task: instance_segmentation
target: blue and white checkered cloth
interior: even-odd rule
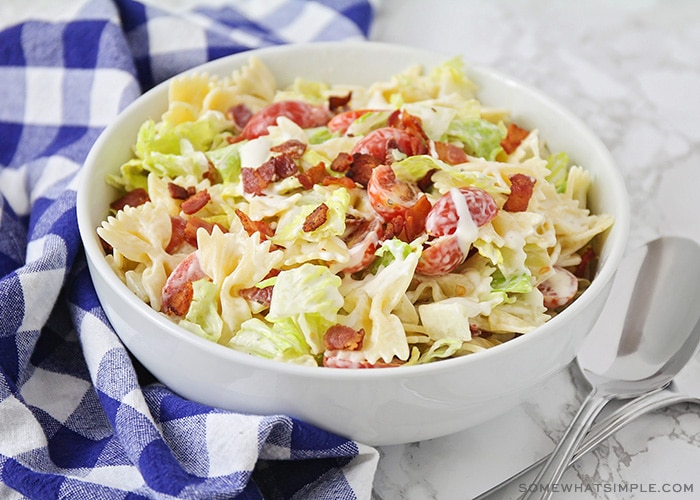
[[[376,449],[341,438],[286,416],[249,416],[211,408],[182,399],[157,382],[133,361],[113,332],[97,300],[82,254],[75,213],[76,175],[97,135],[125,106],[150,87],[179,72],[220,56],[266,45],[366,37],[373,13],[367,0],[289,0],[206,2],[143,3],[131,0],[1,0],[0,13],[0,497],[41,499],[226,498],[369,498],[378,457]]]

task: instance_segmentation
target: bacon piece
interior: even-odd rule
[[[211,199],[210,195],[206,189],[194,194],[184,201],[181,205],[181,209],[186,215],[191,215],[197,212],[203,208]]]
[[[270,183],[274,182],[293,175],[298,172],[298,167],[294,159],[298,152],[298,146],[293,144],[289,144],[288,149],[289,152],[282,153],[271,158],[256,168],[245,167],[241,169],[241,178],[245,192],[258,195],[262,194],[262,191],[268,187]],[[297,141],[286,141],[289,142],[299,142]]]
[[[451,165],[455,165],[468,162],[468,158],[466,152],[461,148],[453,144],[437,141],[433,143],[439,159]]]
[[[175,217],[171,217],[171,237],[169,242],[165,249],[168,254],[173,254],[182,247],[182,245],[185,241],[185,230],[187,222],[184,218],[177,216]]]
[[[328,176],[324,163],[321,162],[296,176],[304,189],[311,189],[314,184],[318,184],[322,182],[324,178]]]
[[[397,110],[390,115],[388,119],[388,125],[391,127],[406,131],[412,136],[421,138],[424,142],[428,143],[429,139],[422,126],[422,122],[420,118],[404,111]]]
[[[199,228],[204,228],[210,235],[212,232],[214,227],[219,227],[222,232],[227,232],[225,227],[217,223],[211,223],[195,216],[189,216],[187,220],[184,231],[185,241],[196,248],[197,246],[197,241],[196,234]]]
[[[170,181],[167,186],[170,197],[174,199],[181,200],[185,200],[196,193],[196,188],[193,186],[186,188]]]
[[[183,316],[188,312],[193,296],[193,282],[206,277],[206,275],[202,269],[196,252],[193,252],[180,262],[169,276],[162,290],[162,305],[161,310],[165,313],[170,315]]]
[[[116,211],[123,210],[126,206],[137,207],[151,200],[146,190],[142,188],[137,188],[128,192],[110,204],[110,208]]]
[[[511,154],[529,134],[529,131],[520,127],[514,123],[510,123],[508,127],[506,137],[502,140],[500,145],[507,154]]]
[[[239,296],[243,297],[244,299],[254,301],[269,307],[271,303],[271,300],[274,286],[272,285],[262,288],[256,287],[252,287],[246,288],[239,290]]]
[[[365,333],[364,329],[356,330],[347,326],[339,324],[336,324],[327,329],[324,335],[324,345],[327,350],[359,350],[362,348],[362,344]]]
[[[278,145],[270,147],[270,151],[277,153],[281,153],[286,155],[293,159],[299,159],[303,155],[307,148],[306,144],[298,140],[294,139],[290,139]]]
[[[275,181],[285,178],[290,177],[299,171],[298,166],[294,160],[293,155],[285,153],[271,158],[268,162],[272,164],[275,173],[271,181]]]
[[[345,109],[350,101],[352,97],[352,91],[348,91],[348,93],[344,96],[329,96],[328,101],[328,106],[330,111],[334,112],[339,109]]]
[[[353,163],[353,156],[346,152],[340,152],[336,158],[332,162],[330,166],[330,170],[335,172],[342,173],[348,172],[351,167]]]
[[[352,155],[352,162],[346,174],[346,176],[362,186],[366,187],[369,183],[373,170],[381,164],[381,162],[371,154],[361,153],[356,153]]]
[[[518,173],[510,176],[511,186],[511,191],[503,207],[504,210],[511,212],[519,212],[527,210],[528,205],[533,192],[534,185],[536,181],[533,177],[524,174]]]
[[[431,204],[427,197],[424,194],[414,205],[407,209],[404,217],[405,221],[404,226],[404,241],[409,242],[409,243],[419,236],[425,229],[427,217],[432,208]]]
[[[313,231],[323,225],[327,221],[329,208],[325,203],[321,203],[307,216],[302,226],[302,230],[305,232],[309,232]]]
[[[226,116],[235,123],[238,128],[243,129],[248,122],[249,122],[253,115],[252,111],[244,104],[238,104],[233,106],[227,111]]]
[[[597,254],[593,247],[589,246],[584,252],[581,257],[581,261],[576,268],[574,273],[577,278],[590,278],[594,269],[592,265],[597,258]]]
[[[250,236],[256,232],[260,233],[262,241],[263,240],[267,239],[274,235],[274,231],[270,224],[264,221],[254,221],[246,214],[239,209],[235,209],[236,214],[240,220],[246,233]]]
[[[223,181],[221,174],[219,171],[211,161],[208,162],[208,167],[207,171],[203,173],[203,178],[209,180],[211,185],[222,183]]]

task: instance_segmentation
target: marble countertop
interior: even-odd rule
[[[681,235],[700,241],[700,209],[695,205],[700,179],[700,3],[693,0],[633,0],[572,2],[549,0],[473,0],[466,2],[455,0],[378,0],[371,39],[462,55],[468,63],[490,66],[545,92],[579,116],[608,146],[625,177],[632,205],[630,249],[660,235]],[[552,450],[575,412],[584,389],[568,371],[552,378],[533,400],[502,417],[479,427],[436,440],[380,448],[381,456],[374,486],[375,499],[470,499]],[[623,498],[700,498],[700,406],[681,404],[644,416],[617,433],[569,469],[561,482],[575,491],[557,495],[556,499]],[[530,474],[494,498],[517,498],[535,474]]]

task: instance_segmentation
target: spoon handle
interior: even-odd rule
[[[549,499],[554,491],[554,486],[559,480],[568,466],[576,450],[590,428],[595,418],[611,398],[611,396],[600,392],[594,389],[588,395],[558,444],[521,500],[528,500],[532,498]]]
[[[570,467],[580,458],[635,419],[645,414],[677,403],[690,402],[700,403],[700,399],[690,395],[670,392],[666,389],[661,389],[636,397],[620,407],[600,422],[596,422],[577,449],[569,464]],[[474,500],[485,500],[507,486],[512,484],[526,474],[542,466],[548,460],[549,454],[540,459],[474,498]]]

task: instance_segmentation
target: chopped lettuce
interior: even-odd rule
[[[325,199],[318,201],[316,196],[300,199],[300,204],[288,212],[289,216],[285,219],[281,219],[277,231],[272,239],[273,243],[285,245],[298,239],[313,242],[319,242],[335,236],[342,235],[345,230],[345,222],[346,214],[350,204],[351,197],[347,189],[341,187],[333,190],[328,193]],[[315,229],[308,231],[304,231],[303,227],[307,217],[319,207],[322,202],[328,207],[325,222]]]
[[[466,120],[454,120],[450,125],[445,135],[447,141],[459,141],[464,144],[468,154],[490,160],[494,160],[499,153],[503,150],[500,144],[506,135],[506,128],[500,124],[495,124],[483,119],[468,119]]]
[[[240,148],[242,143],[238,142],[224,147],[209,151],[206,154],[207,159],[211,162],[220,173],[224,182],[229,183],[237,182],[240,176],[241,168]]]
[[[324,350],[323,335],[328,328],[337,322],[337,315],[344,302],[343,297],[339,291],[341,279],[324,266],[305,263],[299,267],[283,271],[277,276],[270,306],[266,319],[274,323],[282,320],[291,322],[302,331],[313,353],[316,354]]]
[[[214,342],[218,342],[221,337],[223,329],[223,321],[218,310],[219,299],[218,301],[219,288],[216,284],[206,279],[201,279],[192,283],[193,289],[193,297],[188,311],[184,319],[179,324],[189,330],[205,338]]]
[[[310,349],[300,329],[291,320],[281,320],[271,325],[257,318],[251,318],[241,324],[240,329],[227,345],[235,350],[269,359],[299,363],[317,365],[315,359],[311,356]]]
[[[550,155],[547,159],[547,167],[551,173],[545,179],[555,185],[557,192],[562,193],[566,192],[566,188],[569,166],[569,157],[564,151]]]

